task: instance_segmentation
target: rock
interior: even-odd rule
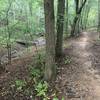
[[[11,58],[14,59],[18,59],[19,57],[18,51],[17,50],[13,50],[12,52],[11,50]],[[2,56],[1,60],[1,64],[9,62],[8,61],[8,54],[7,53],[3,56]]]
[[[29,46],[34,46],[34,45],[38,46],[42,46],[46,44],[46,40],[42,37],[38,38],[36,40],[30,41],[20,40],[16,40],[16,44],[17,43],[21,45],[26,47]]]
[[[39,38],[33,41],[33,45],[34,44],[38,46],[42,46],[46,44],[46,40],[42,37]]]

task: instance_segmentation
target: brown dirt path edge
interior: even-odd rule
[[[98,38],[98,34],[99,33],[90,31],[88,32],[84,32],[81,34],[83,35],[78,38],[71,41],[70,40],[71,44],[70,47],[65,49],[65,55],[66,55],[71,58],[71,64],[64,64],[64,60],[62,63],[60,68],[59,66],[58,73],[59,71],[56,81],[56,88],[58,89],[59,93],[65,97],[65,100],[100,100],[100,41],[97,42]],[[68,43],[67,41],[66,43]]]

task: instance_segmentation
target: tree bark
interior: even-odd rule
[[[79,8],[79,0],[75,0],[76,8],[76,15],[74,19],[72,27],[71,34],[72,37],[76,35],[75,31],[76,33],[76,25],[80,18],[81,13],[84,6],[87,0],[84,0]]]
[[[68,8],[68,0],[66,0],[66,7],[65,12],[66,16],[65,14],[66,19],[65,22],[66,20],[65,25],[65,32],[68,33],[68,11],[69,13]]]
[[[75,31],[77,22],[79,18],[77,17],[79,16],[75,16],[72,27],[71,32],[71,37],[74,37],[75,35]]]
[[[45,80],[49,81],[50,80],[55,78],[56,73],[55,58],[55,25],[54,10],[54,0],[44,0],[44,6],[45,20],[45,24],[46,38],[46,60],[45,71],[44,76]]]
[[[58,0],[58,6],[57,19],[57,34],[56,47],[56,57],[60,57],[62,54],[63,38],[63,34],[64,24],[64,19],[65,5],[65,0]]]

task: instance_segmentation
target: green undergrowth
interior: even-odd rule
[[[45,60],[45,54],[43,50],[42,52],[37,54],[34,58],[33,61],[34,59],[34,65],[33,62],[30,66],[29,64],[29,73],[30,75],[28,80],[26,81],[27,80],[16,79],[14,85],[16,89],[16,92],[21,92],[28,96],[33,100],[35,99],[40,100],[64,100],[64,98],[60,99],[57,97],[57,95],[56,90],[53,90],[52,93],[49,91],[51,87],[50,86],[46,81],[45,82],[43,76],[44,76]]]
[[[64,64],[70,64],[72,61],[71,57],[65,57],[64,60]]]

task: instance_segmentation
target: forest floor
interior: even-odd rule
[[[59,95],[64,96],[65,98],[65,100],[100,100],[100,39],[99,41],[97,32],[93,31],[86,31],[88,32],[83,32],[81,36],[77,38],[73,39],[69,39],[63,44],[65,45],[64,54],[65,55],[59,63],[57,78],[55,82],[55,89],[58,91]],[[15,88],[13,88],[14,81],[17,79],[19,79],[28,80],[29,72],[28,68],[30,63],[33,62],[33,54],[26,54],[26,55],[23,59],[23,57],[19,60],[14,60],[11,65],[6,66],[7,72],[2,72],[4,73],[0,74],[0,100],[32,100],[31,98],[26,95],[16,92]],[[67,48],[66,46],[67,44]]]
[[[67,58],[71,59],[70,63],[66,65],[63,60],[63,62],[62,62],[58,72],[59,72],[57,80],[58,90],[62,90],[59,92],[64,95],[65,99],[66,100],[100,100],[100,41],[98,39],[98,33],[90,31],[86,31],[88,32],[83,32],[81,36],[79,38],[73,39],[70,42],[66,41],[66,45],[68,43],[70,43],[70,46],[64,50],[65,54],[67,57]]]

